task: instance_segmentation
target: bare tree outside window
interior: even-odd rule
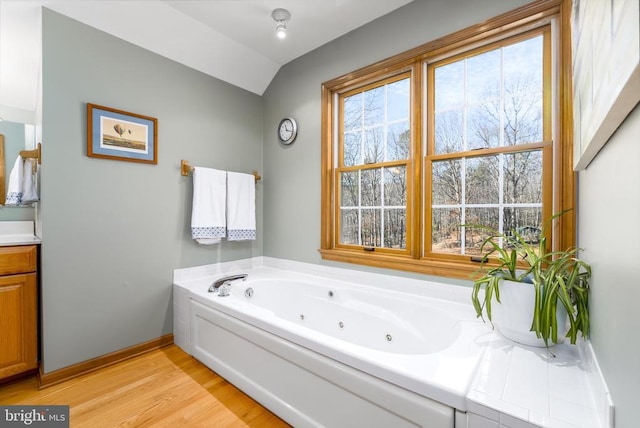
[[[527,15],[510,15],[472,28],[323,83],[322,88],[322,227],[320,252],[323,259],[462,278],[477,270],[482,243],[488,234],[482,229],[462,225],[479,224],[503,233],[503,246],[508,247],[512,230],[531,243],[539,242],[544,224],[557,212],[573,207],[571,194],[576,190],[571,162],[572,128],[563,120],[567,113],[565,99],[570,96],[570,63],[563,53],[565,42],[564,19],[549,20],[556,10],[538,5]],[[548,251],[573,243],[574,220],[568,217],[544,232]]]
[[[449,159],[431,161],[432,251],[437,253],[479,255],[483,234],[477,230],[461,228],[461,224],[481,224],[501,231],[518,230],[535,240],[539,236],[542,220],[542,150],[526,148],[518,152],[517,146],[543,141],[542,35],[443,65],[435,70],[434,154],[439,155],[451,155]],[[505,148],[504,152],[475,155],[474,150]]]
[[[481,224],[502,231],[517,230],[536,240],[542,223],[542,149],[524,145],[543,141],[543,36],[537,36],[433,66],[433,89],[434,94],[432,155],[439,157],[429,162],[431,218],[431,253],[478,255],[484,236],[479,230],[461,228],[461,224]],[[349,245],[405,249],[407,236],[407,162],[410,158],[410,81],[409,77],[388,80],[341,97],[342,129],[342,156],[338,170],[339,188],[339,243]]]
[[[383,84],[344,96],[341,103],[343,117],[342,152],[341,166],[347,170],[339,171],[340,193],[340,230],[339,243],[349,245],[360,245],[368,247],[406,248],[407,162],[409,158],[410,136],[410,78],[391,79]]]

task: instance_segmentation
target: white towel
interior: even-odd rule
[[[255,176],[250,174],[227,172],[227,217],[228,241],[256,240],[255,197]]]
[[[22,201],[22,193],[23,185],[22,183],[24,178],[23,173],[23,165],[24,163],[22,157],[18,156],[15,162],[9,177],[9,181],[7,189],[6,199],[5,206],[19,206]]]
[[[226,182],[227,172],[208,168],[195,167],[193,174],[193,200],[191,226],[192,238],[198,243],[207,245],[220,243],[221,238],[225,237],[226,227],[225,215],[226,199]]]
[[[36,184],[34,178],[33,167],[36,159],[26,159],[24,162],[23,172],[22,191],[22,204],[26,204],[35,202],[39,201],[39,199],[36,188]]]

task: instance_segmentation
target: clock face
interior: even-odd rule
[[[291,118],[283,118],[278,127],[278,137],[280,142],[284,144],[291,144],[296,137],[297,133],[297,126],[295,121]]]

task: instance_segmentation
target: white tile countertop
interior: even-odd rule
[[[41,243],[41,239],[34,234],[34,221],[0,221],[0,246],[27,245]]]
[[[577,346],[566,343],[556,345],[548,349],[519,345],[495,333],[495,338],[489,342],[468,395],[469,427],[496,428],[613,428],[613,405],[589,343],[579,338]]]

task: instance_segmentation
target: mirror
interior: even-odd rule
[[[0,123],[0,167],[0,221],[5,220],[33,220],[34,216],[33,204],[17,206],[9,206],[5,205],[6,194],[9,183],[9,178],[15,162],[21,151],[28,150],[34,150],[36,147],[36,130],[34,125],[2,120]]]
[[[6,168],[4,150],[4,135],[0,133],[0,206],[5,204],[6,197],[5,188],[6,190],[5,183],[5,174]]]

